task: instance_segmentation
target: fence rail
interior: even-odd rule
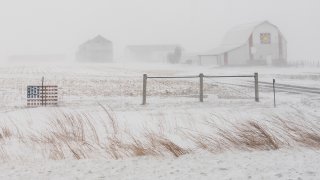
[[[146,77],[149,79],[181,79],[185,78],[186,79],[195,78],[199,78],[199,76],[157,76],[159,77],[155,76],[150,76],[152,77]]]
[[[205,75],[202,73],[198,74],[200,75],[194,76],[148,76],[147,74],[143,74],[143,88],[142,97],[143,95],[142,104],[144,105],[146,104],[147,96],[147,79],[190,79],[199,78],[199,98],[200,102],[203,102],[203,86],[204,78],[251,78],[253,77],[254,78],[255,90],[255,101],[258,102],[259,102],[259,87],[258,82],[259,84],[258,77],[258,73],[254,73],[253,75],[238,75],[224,76],[226,75],[221,76]]]
[[[236,77],[234,78],[239,77],[239,78],[246,77],[254,77],[254,75],[241,75],[237,76],[205,76],[203,77],[210,78],[227,78]]]

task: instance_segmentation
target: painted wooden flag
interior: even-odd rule
[[[47,86],[27,86],[27,105],[30,106],[43,106],[58,105],[58,86],[51,86],[45,85]]]

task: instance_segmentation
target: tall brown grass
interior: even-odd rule
[[[298,122],[285,121],[281,119],[279,119],[280,126],[284,128],[290,138],[301,146],[318,149],[320,149],[320,125],[318,124],[313,123],[309,121],[301,122],[296,123]]]
[[[276,137],[270,133],[268,132],[267,127],[262,126],[262,125],[257,122],[253,121],[248,121],[246,122],[241,124],[234,127],[233,133],[222,129],[219,129],[219,136],[226,141],[229,145],[229,146],[237,149],[246,150],[275,150],[280,148],[281,144],[280,137]]]
[[[251,120],[240,123],[226,123],[225,127],[217,126],[214,122],[207,124],[210,131],[203,132],[191,131],[186,129],[182,130],[180,135],[183,140],[190,143],[182,145],[178,142],[173,140],[166,132],[162,120],[160,123],[159,132],[152,131],[146,129],[139,134],[134,136],[128,131],[121,130],[118,125],[118,121],[113,112],[108,108],[102,107],[107,114],[108,119],[104,120],[105,124],[100,125],[100,133],[97,132],[98,125],[94,123],[93,118],[84,113],[71,113],[61,112],[51,119],[46,130],[25,135],[21,132],[17,126],[15,131],[8,127],[3,126],[0,131],[2,141],[9,141],[14,138],[18,139],[20,143],[25,144],[30,143],[38,149],[44,149],[43,153],[46,158],[57,160],[69,158],[80,159],[92,158],[98,156],[114,159],[142,156],[167,156],[178,157],[203,150],[213,153],[219,153],[231,150],[252,151],[277,150],[283,148],[304,147],[309,148],[320,149],[320,124],[313,122],[300,119],[295,121],[291,120],[286,120],[279,117],[273,117],[269,123]],[[0,159],[5,160],[12,159],[1,143],[0,146]],[[101,128],[104,128],[105,133],[101,133]]]
[[[11,129],[7,128],[9,127],[3,126],[0,128],[1,132],[0,130],[0,139],[9,138],[13,137],[12,136],[12,132]]]

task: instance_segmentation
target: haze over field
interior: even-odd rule
[[[0,0],[0,180],[21,179],[117,179],[140,180],[165,179],[202,180],[221,179],[320,179],[320,56],[319,51],[320,33],[320,0],[79,0]]]
[[[235,25],[256,21],[268,20],[278,26],[288,41],[288,60],[307,60],[318,61],[320,57],[318,50],[318,44],[320,40],[320,29],[319,12],[320,0],[284,0],[280,1],[276,0],[215,0],[134,0],[53,0],[49,1],[37,0],[1,0],[0,5],[0,60],[6,60],[9,55],[24,54],[68,54],[71,60],[77,48],[81,43],[100,34],[114,42],[116,59],[121,59],[124,47],[130,44],[162,44],[178,43],[191,52],[205,51],[218,45],[226,32]]]

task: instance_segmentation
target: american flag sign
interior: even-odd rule
[[[37,106],[58,105],[58,86],[53,86],[55,85],[49,86],[51,85],[47,85],[45,86],[27,86],[27,105],[30,106]]]

